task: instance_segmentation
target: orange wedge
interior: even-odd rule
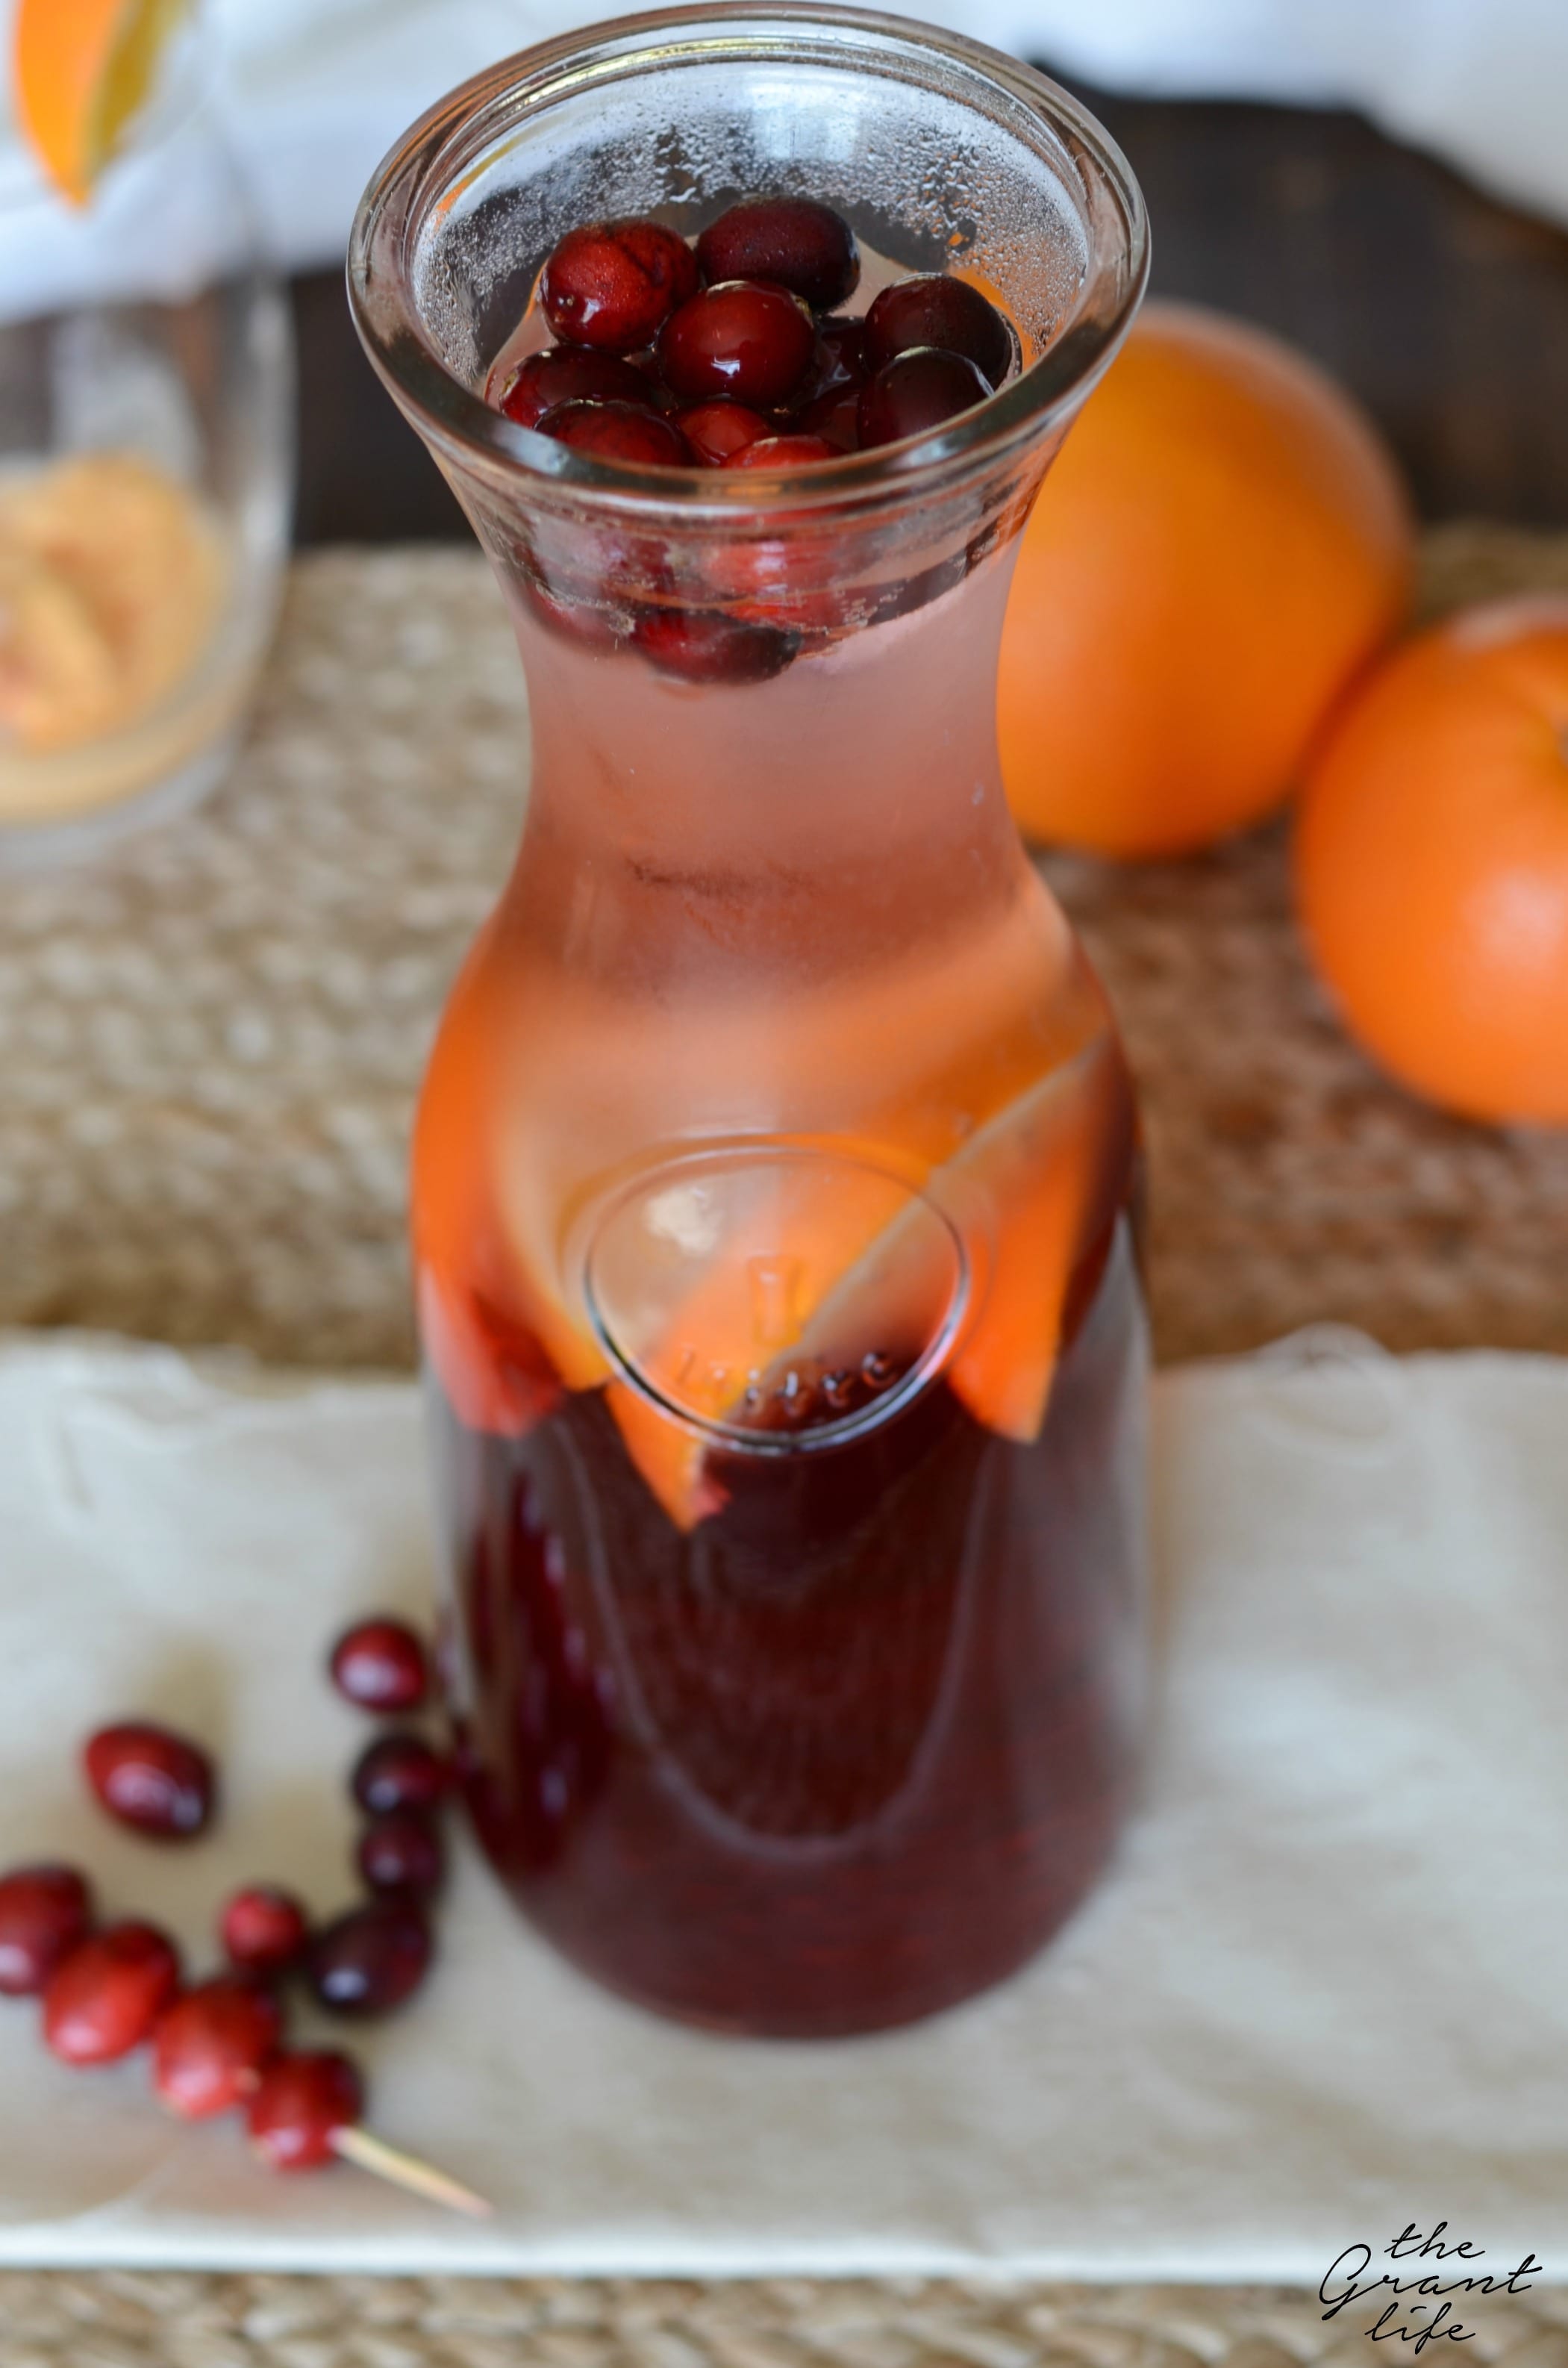
[[[74,204],[85,205],[100,175],[112,159],[153,87],[161,56],[195,0],[19,0],[14,30],[14,86],[21,125],[51,179]]]

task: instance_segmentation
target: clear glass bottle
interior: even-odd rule
[[[1135,310],[1146,268],[1143,214],[1125,163],[1080,108],[1040,75],[956,37],[856,11],[802,6],[683,9],[626,20],[519,56],[452,95],[386,161],[362,206],[350,256],[351,296],[369,353],[472,517],[512,609],[531,695],[533,782],[517,864],[449,1002],[416,1129],[415,1244],[450,1603],[444,1656],[471,1806],[484,1848],[538,1928],[595,1976],[653,2007],[724,2029],[821,2035],[893,2024],[953,2002],[1016,1967],[1071,1910],[1107,1857],[1126,1805],[1139,1729],[1145,1326],[1130,1219],[1138,1167],[1133,1101],[1106,1001],[1008,817],[994,748],[996,655],[1016,541],[1053,450]],[[810,193],[847,213],[866,247],[908,269],[963,268],[1006,307],[1025,366],[991,401],[920,441],[785,475],[606,466],[508,423],[480,393],[551,244],[577,221],[642,211],[694,231],[739,191]]]

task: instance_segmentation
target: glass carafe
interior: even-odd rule
[[[960,39],[872,14],[804,6],[686,8],[625,19],[507,61],[434,109],[381,168],[356,224],[350,290],[370,356],[463,500],[509,600],[530,689],[533,778],[517,866],[451,996],[415,1130],[415,1250],[449,1600],[442,1655],[468,1797],[483,1847],[535,1925],[589,1974],[647,2005],[722,2029],[824,2035],[902,2022],[966,1997],[1024,1961],[1072,1909],[1108,1857],[1126,1805],[1139,1728],[1145,1327],[1130,1224],[1138,1158],[1131,1094],[1106,1001],[1009,820],[994,745],[996,655],[1016,543],[1055,446],[1128,324],[1146,268],[1139,195],[1119,155],[1079,107],[1040,76]],[[554,240],[579,221],[645,211],[690,233],[742,192],[812,194],[846,212],[867,249],[905,269],[962,269],[1006,308],[1023,367],[988,403],[917,442],[781,475],[604,464],[507,422],[481,393]]]

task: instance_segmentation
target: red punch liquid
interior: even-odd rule
[[[600,1393],[568,1395],[526,1435],[509,1440],[468,1430],[439,1400],[450,1564],[459,1589],[450,1644],[469,1798],[483,1845],[529,1918],[582,1968],[636,2000],[720,2028],[806,2036],[857,2032],[923,2016],[996,1979],[1028,1957],[1082,1897],[1108,1854],[1126,1803],[1136,1723],[1138,1499],[1144,1347],[1138,1289],[1122,1224],[1062,1361],[1041,1437],[1022,1446],[982,1429],[940,1378],[844,1446],[769,1456],[744,1451],[710,1455],[725,1503],[683,1536],[639,1475]],[[871,1349],[873,1373],[897,1375],[897,1346]]]

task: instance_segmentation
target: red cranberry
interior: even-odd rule
[[[619,355],[629,354],[651,344],[672,312],[694,293],[699,284],[697,258],[677,233],[655,222],[635,217],[585,224],[567,233],[552,251],[540,281],[540,301],[553,335],[561,340]]]
[[[573,402],[558,404],[539,421],[539,432],[595,458],[644,464],[689,466],[694,455],[678,427],[660,414],[624,403]]]
[[[851,226],[831,208],[809,199],[784,198],[744,201],[733,206],[699,235],[696,260],[710,284],[759,279],[776,282],[821,312],[843,303],[858,282],[860,267],[857,243]]]
[[[541,624],[589,650],[603,654],[613,651],[624,641],[628,628],[622,612],[599,607],[591,600],[551,593],[528,577],[515,579],[529,611]],[[518,1427],[526,1429],[535,1417],[530,1405],[528,1419]]]
[[[858,421],[861,446],[869,449],[929,432],[984,400],[993,391],[976,364],[957,353],[917,347],[896,357],[860,392],[858,401]]]
[[[830,388],[792,416],[790,431],[825,439],[840,453],[858,450],[858,388],[851,383]]]
[[[767,625],[748,623],[718,611],[648,609],[640,614],[633,627],[633,643],[660,670],[688,680],[735,685],[757,683],[781,673],[794,656],[799,643],[795,635]]]
[[[968,358],[987,377],[989,392],[1002,382],[1012,366],[1014,352],[1011,332],[1003,317],[983,294],[961,279],[942,275],[924,275],[903,279],[881,290],[865,317],[871,361],[879,370],[899,354],[915,348],[932,347]]]
[[[224,1907],[220,1922],[220,1940],[230,1963],[239,1971],[263,1978],[278,1977],[290,1970],[301,1957],[309,1935],[309,1920],[305,1908],[294,1896],[278,1887],[265,1884],[247,1887],[234,1894]]]
[[[363,1833],[356,1855],[357,1869],[370,1890],[377,1893],[405,1893],[424,1898],[439,1889],[445,1872],[445,1856],[439,1834],[417,1810],[401,1808],[373,1819]]]
[[[393,1733],[377,1738],[367,1747],[355,1766],[350,1782],[354,1800],[371,1816],[406,1809],[431,1812],[444,1801],[452,1784],[450,1763],[419,1736],[412,1733]]]
[[[418,1709],[424,1703],[429,1684],[426,1647],[416,1634],[404,1622],[384,1614],[358,1622],[341,1635],[331,1655],[330,1674],[338,1691],[354,1705],[377,1713],[401,1713]]]
[[[269,2169],[285,2173],[321,2168],[335,2158],[334,2142],[336,2133],[358,2123],[363,2112],[364,2095],[360,2075],[347,2057],[335,2052],[298,2052],[277,2055],[263,2071],[249,2105],[248,2126],[252,2146]]]
[[[347,1912],[317,1935],[309,1956],[309,1975],[314,1997],[324,2009],[346,2016],[367,2017],[389,2011],[403,2004],[419,1986],[429,1967],[433,1946],[429,1927],[421,1910],[411,1899],[388,1897]]]
[[[177,1998],[159,2020],[153,2037],[153,2083],[159,2100],[183,2119],[204,2119],[231,2110],[255,2090],[263,2066],[277,2050],[283,2021],[277,2002],[262,1987],[230,1975],[206,1982]]]
[[[615,355],[580,347],[561,347],[532,354],[523,362],[498,406],[508,418],[524,427],[535,427],[545,413],[563,403],[583,400],[623,403],[653,409],[656,398],[653,386],[633,365]]]
[[[691,298],[668,321],[659,342],[660,363],[668,386],[687,402],[725,393],[765,411],[788,404],[809,371],[816,351],[815,327],[808,308],[782,289],[758,282],[736,281],[708,288]]]
[[[676,414],[676,421],[700,461],[710,466],[722,466],[744,447],[775,432],[773,424],[760,413],[733,400],[722,397],[687,407]]]
[[[78,1872],[64,1865],[45,1863],[13,1870],[0,1880],[0,1996],[30,1996],[41,1993],[61,1961],[85,1938],[93,1917],[89,1884]]]
[[[724,465],[730,469],[786,469],[843,458],[843,448],[820,435],[810,433],[788,433],[770,436],[738,450]]]
[[[210,1759],[198,1746],[169,1731],[149,1723],[127,1723],[104,1728],[89,1738],[84,1756],[88,1780],[102,1806],[120,1822],[149,1837],[185,1840],[199,1833],[208,1824],[213,1804],[214,1775]]]
[[[824,320],[819,324],[819,393],[835,387],[862,385],[874,370],[867,324],[863,318],[847,317]]]
[[[178,1986],[179,1960],[173,1943],[153,1926],[129,1920],[110,1927],[83,1942],[62,1961],[50,1979],[43,1997],[43,2036],[50,2050],[68,2064],[84,2067],[113,2062],[131,2053],[146,2039]]]

